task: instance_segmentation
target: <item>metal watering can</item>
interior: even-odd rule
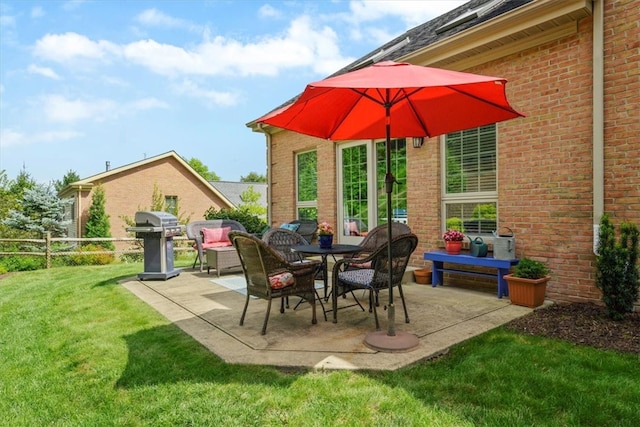
[[[488,244],[484,243],[483,239],[479,236],[472,240],[471,237],[466,236],[470,239],[470,247],[471,255],[477,257],[486,257],[488,252]]]

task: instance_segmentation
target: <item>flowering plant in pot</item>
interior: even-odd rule
[[[464,239],[464,234],[461,232],[457,230],[453,229],[449,229],[444,233],[442,237],[445,242],[454,241],[458,241],[462,242]]]
[[[543,304],[546,292],[547,283],[551,278],[549,269],[544,263],[526,257],[521,259],[514,268],[513,273],[503,276],[508,285],[510,299],[513,304],[534,308]]]
[[[320,235],[332,235],[333,233],[333,228],[328,222],[324,221],[318,225],[317,234]]]
[[[464,239],[464,234],[460,231],[453,229],[449,229],[444,233],[442,237],[445,242],[445,249],[448,254],[456,255],[460,253],[462,247],[462,243]]]
[[[319,246],[322,248],[331,248],[333,241],[333,228],[328,222],[324,221],[318,225],[317,233],[318,235]]]

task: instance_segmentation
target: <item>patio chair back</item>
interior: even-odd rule
[[[377,329],[380,329],[376,308],[379,292],[389,288],[389,275],[393,286],[398,288],[405,314],[405,322],[410,323],[402,288],[402,280],[412,254],[417,247],[418,239],[415,235],[410,233],[394,237],[391,242],[386,243],[379,247],[371,254],[365,258],[359,259],[344,258],[335,263],[333,270],[333,285],[332,290],[334,323],[337,322],[337,296],[349,293],[353,294],[353,290],[360,289],[369,290],[369,312],[373,311]],[[391,244],[392,257],[390,261],[388,257],[388,244]],[[368,268],[350,268],[358,264],[363,264]]]
[[[387,224],[385,223],[371,229],[360,243],[359,246],[363,247],[361,251],[350,255],[345,255],[345,258],[363,258],[373,253],[388,242],[388,233]],[[411,234],[411,230],[409,226],[403,223],[397,222],[392,222],[392,237],[396,237],[408,234]]]
[[[284,228],[274,228],[269,230],[262,236],[262,240],[272,248],[276,250],[289,262],[299,262],[304,260],[304,256],[299,252],[293,251],[291,247],[298,245],[305,245],[309,243],[301,234]]]
[[[247,295],[243,312],[239,324],[243,325],[250,297],[254,296],[269,301],[261,333],[265,334],[270,312],[272,299],[282,299],[280,312],[284,314],[284,298],[293,295],[302,297],[312,305],[312,324],[317,324],[316,313],[314,277],[319,261],[310,261],[302,263],[290,263],[277,251],[270,247],[262,240],[250,234],[240,231],[231,231],[228,236],[237,251],[241,262],[247,285]],[[284,277],[288,280],[283,287]]]
[[[302,219],[298,220],[294,220],[289,223],[294,224],[300,224],[296,232],[304,237],[307,242],[311,243],[317,231],[318,226],[318,222],[315,220],[309,220]]]

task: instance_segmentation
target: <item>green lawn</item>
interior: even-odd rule
[[[0,280],[0,426],[139,426],[365,426],[531,426],[556,425],[637,426],[640,412],[640,357],[582,347],[554,340],[524,336],[499,328],[454,347],[446,357],[394,372],[285,372],[269,367],[227,365],[118,284],[116,280],[142,272],[140,264],[66,268],[17,273]]]

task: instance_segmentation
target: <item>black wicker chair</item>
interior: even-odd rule
[[[299,233],[283,228],[275,228],[269,230],[263,235],[262,240],[266,242],[271,247],[280,253],[289,263],[300,263],[309,262],[309,260],[305,258],[303,253],[292,250],[293,246],[310,244],[309,242]],[[326,322],[327,318],[322,300],[316,290],[317,299],[321,306]],[[318,266],[316,273],[316,277],[318,276],[318,272],[322,271],[320,263]],[[294,306],[294,310],[299,306],[302,300]],[[286,301],[287,309],[288,307],[288,297]]]
[[[402,280],[411,255],[417,247],[418,239],[414,234],[405,234],[395,238],[379,247],[367,257],[359,259],[341,259],[334,265],[332,283],[333,323],[337,322],[338,297],[359,289],[369,290],[369,313],[373,310],[377,331],[380,327],[376,308],[379,292],[389,288],[389,274],[392,278],[392,286],[397,287],[401,298],[405,315],[405,322],[410,323],[402,288]],[[365,264],[368,268],[351,268],[353,264]],[[392,259],[388,260],[388,247],[391,243]]]
[[[316,324],[316,295],[314,277],[319,261],[310,261],[302,263],[292,263],[283,257],[281,253],[268,246],[264,241],[250,234],[239,231],[231,231],[228,236],[239,254],[247,285],[247,297],[239,325],[243,325],[250,297],[254,296],[269,301],[261,333],[265,335],[270,312],[272,299],[282,299],[280,312],[284,314],[284,298],[291,296],[298,296],[306,300],[312,307],[312,324]],[[284,275],[292,282],[281,288],[275,288],[270,281]]]
[[[318,222],[315,220],[294,220],[289,223],[292,224],[300,224],[296,232],[304,237],[308,243],[312,243],[314,237],[317,231],[318,226]]]

